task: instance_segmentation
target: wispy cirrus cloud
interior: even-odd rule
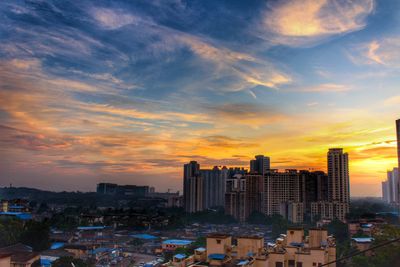
[[[373,12],[374,8],[374,0],[368,0],[347,1],[325,0],[319,1],[308,0],[304,1],[282,1],[271,4],[270,9],[266,12],[265,17],[264,24],[266,28],[272,35],[273,41],[278,43],[292,46],[303,45],[312,45],[326,38],[337,35],[359,30],[365,27],[367,16]]]
[[[380,40],[375,40],[364,46],[363,52],[364,59],[367,64],[375,64],[391,68],[400,68],[400,38],[394,37],[387,37],[389,38],[384,38]]]
[[[120,28],[127,25],[137,23],[140,19],[131,14],[127,13],[122,10],[118,9],[100,8],[92,8],[91,12],[93,15],[97,22],[99,22],[101,26],[107,29],[111,29],[112,30]]]
[[[384,105],[389,106],[391,106],[400,105],[400,95],[395,95],[397,96],[393,96],[388,98],[384,100]]]
[[[310,86],[309,86],[298,89],[298,91],[303,92],[316,92],[320,93],[339,92],[345,92],[351,90],[352,88],[351,86],[342,84],[326,83],[322,84]]]

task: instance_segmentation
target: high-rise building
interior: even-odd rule
[[[303,203],[285,202],[286,203],[281,203],[280,208],[280,215],[287,219],[289,221],[293,223],[302,223],[304,219],[304,207]]]
[[[113,183],[99,183],[98,185],[97,183],[97,188],[96,192],[99,194],[116,194],[118,185]]]
[[[399,119],[397,120],[396,121],[396,130],[397,146],[398,167],[398,170],[400,170],[400,119]],[[399,195],[400,193],[400,172],[398,172],[398,176],[397,178],[398,182],[397,186],[398,190],[397,190]],[[397,199],[400,200],[400,196],[397,196]]]
[[[284,172],[279,172],[276,170],[269,170],[265,175],[264,196],[265,200],[264,205],[264,212],[266,215],[281,214],[281,204],[288,202],[299,203],[301,198],[300,187],[300,180],[299,173],[295,170],[287,170]]]
[[[184,173],[183,177],[184,187],[183,198],[185,211],[191,213],[201,211],[203,210],[203,204],[204,186],[203,179],[200,175],[200,165],[196,161],[192,161],[189,163],[184,165]]]
[[[300,185],[301,197],[300,202],[304,203],[304,211],[308,217],[311,213],[311,203],[321,201],[328,201],[328,178],[327,174],[321,171],[315,171],[313,172],[302,170],[299,172],[300,178]]]
[[[388,181],[382,181],[382,200],[387,203],[390,203],[390,199],[389,192],[390,192],[389,185]]]
[[[245,207],[246,213],[246,218],[254,212],[263,213],[264,211],[264,177],[261,175],[247,174],[246,176],[245,174],[246,188],[246,209]]]
[[[393,170],[391,171],[387,171],[387,179],[386,181],[382,183],[382,188],[383,198],[387,203],[391,204],[395,204],[399,203],[399,186],[398,188],[399,182],[399,173],[398,168],[393,168]]]
[[[225,213],[232,216],[237,220],[243,223],[246,219],[247,214],[246,209],[246,180],[243,175],[238,173],[233,176],[234,177],[229,177],[226,181],[225,205]]]
[[[221,169],[216,166],[212,169],[208,169],[200,170],[200,175],[203,179],[204,185],[203,208],[205,209],[209,208],[214,207],[224,206],[225,198],[224,199],[225,189],[225,185],[228,173],[228,170],[225,166]]]
[[[250,172],[253,174],[259,174],[264,176],[267,171],[270,170],[270,158],[262,155],[257,155],[256,157],[255,155],[255,160],[251,160],[250,163]]]
[[[349,211],[350,196],[349,175],[349,167],[348,154],[343,152],[343,148],[333,148],[329,150],[327,155],[328,167],[328,180],[329,190],[328,195],[330,203],[331,202],[347,203],[346,213],[350,212]]]
[[[100,194],[106,194],[113,195],[126,196],[141,197],[145,197],[149,195],[149,188],[148,186],[128,185],[119,185],[111,183],[99,183],[98,185],[97,183],[97,188],[96,192]]]
[[[398,163],[398,167],[400,170],[400,119],[399,119],[397,120],[396,121],[396,129],[397,145],[397,149]]]

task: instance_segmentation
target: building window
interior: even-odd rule
[[[295,267],[295,260],[288,260],[288,266],[291,267]]]
[[[281,262],[276,262],[275,265],[275,267],[283,267],[283,263]]]
[[[317,263],[313,262],[312,266],[316,266],[316,264]]]
[[[216,240],[217,244],[221,244],[221,240]]]
[[[302,262],[297,262],[296,265],[296,267],[303,267]]]

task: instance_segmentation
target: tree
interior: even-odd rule
[[[288,228],[288,221],[280,215],[274,214],[276,215],[268,216],[266,218],[266,223],[267,225],[271,225],[272,237],[277,237],[281,234],[286,233],[286,232]]]
[[[344,223],[337,219],[335,219],[326,227],[328,228],[328,232],[334,235],[337,241],[340,243],[347,241],[348,241],[349,234],[348,233],[348,228],[347,224]]]
[[[6,246],[8,246],[16,243],[19,242],[21,234],[23,231],[23,225],[22,221],[13,219],[5,219],[0,221],[0,245],[1,247]]]
[[[255,211],[254,213],[253,211],[247,219],[247,222],[250,224],[266,224],[267,219],[265,214],[258,212]]]
[[[359,255],[352,258],[349,266],[354,267],[370,267],[393,266],[399,266],[400,258],[400,242],[395,242],[373,250],[372,256],[363,255]],[[397,227],[392,225],[388,225],[383,228],[381,233],[375,236],[375,240],[371,246],[375,246],[394,239],[396,238],[400,238],[400,229]]]
[[[23,231],[20,236],[19,242],[30,246],[36,251],[41,251],[49,248],[50,246],[49,233],[49,226],[45,223],[41,222],[37,222],[32,220],[27,222],[26,223],[23,230]]]

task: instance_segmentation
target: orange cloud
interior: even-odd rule
[[[272,6],[270,10],[266,13],[264,22],[267,29],[271,32],[276,34],[275,41],[281,43],[289,45],[294,45],[311,43],[322,38],[353,31],[361,29],[365,26],[365,19],[374,9],[374,0],[359,0],[346,3],[339,3],[334,0],[328,0],[314,1],[312,0],[298,1],[283,1]]]

